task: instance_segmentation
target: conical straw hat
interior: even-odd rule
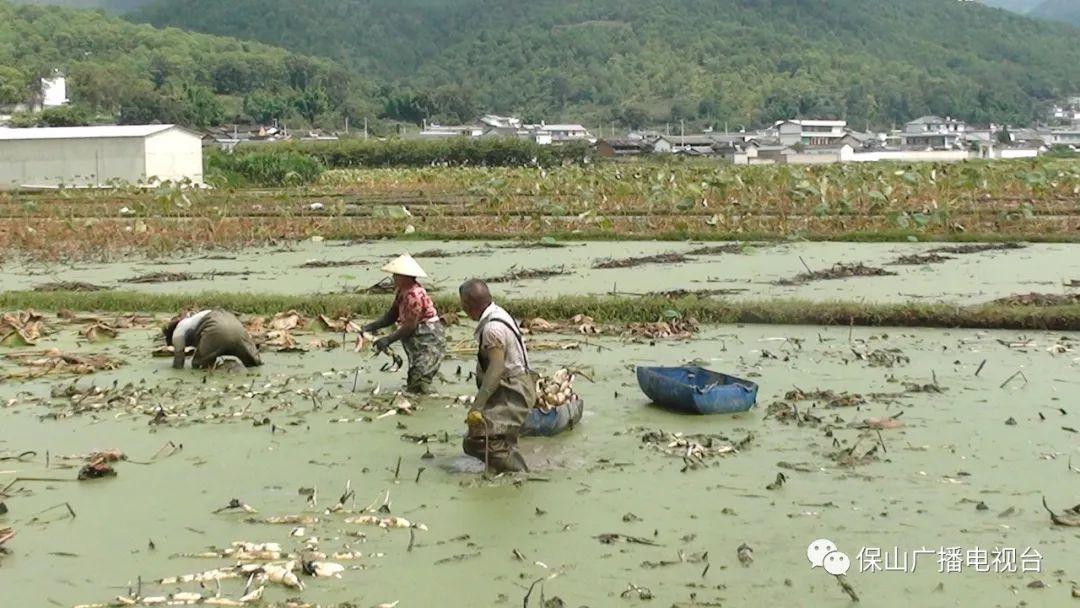
[[[387,273],[412,277],[417,278],[426,278],[427,274],[425,272],[412,256],[408,254],[403,254],[383,267],[382,271]]]

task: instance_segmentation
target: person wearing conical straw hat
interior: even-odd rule
[[[377,352],[388,350],[393,343],[400,341],[408,357],[407,390],[412,393],[423,394],[431,392],[432,383],[445,356],[446,350],[445,331],[436,309],[430,297],[418,280],[428,276],[411,255],[403,254],[383,267],[382,271],[392,275],[395,292],[395,299],[389,310],[382,317],[363,327],[364,332],[374,332],[396,324],[396,331],[375,341],[374,347]]]

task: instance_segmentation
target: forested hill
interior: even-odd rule
[[[985,5],[1001,8],[1036,18],[1069,23],[1080,26],[1080,0],[982,0]]]
[[[1023,14],[1029,13],[1045,0],[980,0],[985,4],[989,6],[1000,8]]]
[[[936,0],[504,0],[228,0],[158,0],[131,18],[257,40],[338,60],[379,83],[394,83],[397,91],[387,91],[387,112],[402,118],[414,118],[432,105],[424,95],[440,86],[447,106],[519,113],[533,117],[632,122],[698,118],[742,124],[761,123],[788,116],[842,116],[859,125],[868,120],[880,125],[930,113],[961,117],[970,121],[1026,122],[1036,115],[1038,102],[1080,90],[1080,49],[1075,28],[1031,20],[973,3]]]
[[[119,13],[124,13],[148,4],[151,0],[11,0],[16,4],[24,4],[53,5],[67,8],[84,9],[103,9],[110,12]]]
[[[40,78],[57,69],[66,74],[73,113],[85,118],[97,114],[107,120],[119,118],[122,122],[177,122],[193,126],[214,125],[242,114],[264,121],[295,116],[304,121],[339,125],[341,113],[354,112],[358,118],[370,114],[371,108],[355,107],[369,96],[348,71],[326,59],[314,59],[258,43],[135,24],[99,12],[36,6],[15,6],[0,0],[0,104],[24,102],[32,95]]]
[[[1042,18],[1067,22],[1080,27],[1080,0],[1045,0],[1031,12],[1031,15]]]

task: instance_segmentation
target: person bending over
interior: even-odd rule
[[[246,367],[257,367],[263,365],[257,347],[246,329],[236,316],[223,310],[204,310],[197,313],[179,316],[171,321],[164,329],[165,342],[174,348],[173,368],[184,369],[186,359],[186,348],[192,345],[195,349],[192,361],[192,369],[201,369],[212,368],[220,357],[229,356],[236,357]]]

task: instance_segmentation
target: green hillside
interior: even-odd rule
[[[262,120],[291,119],[296,123],[323,123],[339,125],[345,112],[362,117],[372,111],[358,103],[369,96],[346,70],[325,59],[313,59],[258,43],[135,24],[95,11],[79,11],[56,7],[16,6],[0,0],[0,104],[26,101],[40,77],[58,69],[67,74],[70,99],[82,115],[98,115],[127,122],[175,122],[195,126],[216,124],[242,114]]]
[[[1080,27],[1080,0],[1045,0],[1031,12],[1031,15],[1046,19],[1063,21]]]
[[[982,0],[983,4],[990,6],[1004,9],[1019,13],[1027,14],[1045,0]]]
[[[152,0],[12,0],[14,4],[54,5],[67,8],[84,9],[103,9],[110,12],[117,13],[124,13],[148,4]]]
[[[933,0],[545,0],[328,0],[316,3],[275,0],[159,0],[130,18],[257,40],[337,60],[384,86],[385,112],[390,117],[416,120],[426,116],[465,117],[475,110],[519,113],[531,118],[576,118],[604,124],[613,119],[623,124],[685,119],[750,125],[790,116],[842,116],[859,125],[868,120],[881,126],[930,112],[974,121],[1027,122],[1037,114],[1039,102],[1080,89],[1080,49],[1073,29],[1019,17],[974,3]]]

